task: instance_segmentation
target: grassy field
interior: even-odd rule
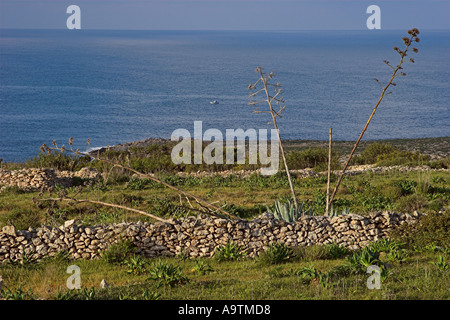
[[[304,299],[450,299],[448,288],[450,284],[448,263],[439,263],[440,257],[448,260],[449,254],[432,247],[419,251],[403,249],[401,261],[387,260],[390,268],[382,270],[380,288],[369,289],[367,283],[370,276],[365,269],[358,270],[347,267],[349,258],[334,258],[327,256],[324,248],[311,246],[301,250],[297,249],[293,257],[281,264],[271,264],[256,258],[242,258],[232,261],[219,261],[214,258],[206,258],[191,260],[182,257],[158,259],[128,259],[119,264],[109,262],[104,259],[68,261],[63,257],[52,258],[38,263],[29,262],[21,265],[3,265],[0,270],[8,289],[4,289],[3,297],[9,299],[45,299],[64,300],[69,299],[94,300],[101,299],[128,300],[183,299],[200,300],[279,300]],[[69,276],[66,272],[68,265],[78,265],[81,271],[81,290],[67,290],[66,283]],[[177,270],[167,276],[176,281],[155,277],[154,269],[161,265],[170,266]],[[100,289],[99,284],[104,279],[110,284],[110,288]]]
[[[105,253],[101,260],[70,260],[63,255],[37,262],[27,258],[20,262],[0,264],[0,273],[5,284],[0,296],[6,299],[183,299],[273,299],[277,300],[296,299],[449,299],[449,229],[450,172],[446,170],[393,172],[375,174],[370,172],[344,178],[334,203],[335,208],[363,215],[373,211],[426,212],[428,221],[421,227],[392,234],[395,250],[390,246],[368,248],[365,258],[332,246],[296,248],[280,263],[274,263],[263,256],[258,258],[243,257],[232,261],[209,258],[190,260],[182,256],[160,259],[146,259],[134,256],[131,249],[123,251],[120,259],[107,259],[118,252]],[[234,175],[226,177],[215,175],[204,177],[189,175],[182,178],[169,170],[158,170],[157,175],[164,181],[192,193],[242,218],[250,219],[264,212],[277,200],[289,197],[290,191],[285,174],[280,171],[277,175],[266,177],[254,174],[244,178]],[[88,184],[83,180],[77,181],[78,185],[64,190],[57,186],[51,196],[65,192],[69,196],[74,196],[118,204],[139,209],[166,218],[196,215],[203,209],[194,202],[152,181],[134,177],[122,170],[92,163],[109,174],[95,184]],[[65,220],[74,219],[86,225],[127,221],[152,221],[151,218],[120,209],[88,204],[70,205],[64,202],[35,201],[49,197],[49,193],[25,192],[11,186],[0,194],[0,227],[12,223],[18,230],[45,225],[60,226]],[[294,184],[299,201],[318,215],[323,215],[325,209],[326,175],[320,175],[313,178],[294,178]],[[398,161],[403,157],[405,163],[423,164],[424,158],[410,157],[412,153],[402,153],[396,149],[390,151],[393,156],[381,156],[369,152],[361,153],[360,161]],[[69,265],[77,265],[81,268],[82,289],[69,291],[66,287],[67,274],[66,270]],[[368,263],[382,267],[380,289],[368,289],[366,268]],[[70,160],[50,156],[28,161],[27,166],[45,166],[70,165]],[[426,163],[448,170],[448,158]],[[98,289],[103,278],[112,286],[106,289]],[[312,148],[306,155],[317,154]],[[146,161],[150,172],[153,164]],[[336,176],[332,176],[331,186],[336,180]],[[136,160],[136,165],[145,163]],[[358,259],[364,259],[359,266]]]
[[[334,203],[335,208],[339,210],[348,209],[351,213],[365,214],[372,211],[387,210],[410,212],[417,210],[421,212],[438,212],[448,208],[450,196],[450,171],[413,172],[395,172],[376,174],[369,172],[358,175],[345,177]],[[229,212],[244,218],[249,219],[264,212],[278,199],[289,197],[290,192],[286,178],[282,172],[274,176],[266,177],[254,174],[244,179],[236,176],[180,177],[172,174],[164,175],[161,179],[213,203],[223,205]],[[37,192],[23,192],[15,188],[9,188],[0,194],[0,227],[12,222],[17,229],[26,229],[30,226],[50,225],[59,226],[66,220],[75,219],[89,225],[122,221],[151,221],[151,218],[121,209],[103,207],[98,205],[81,204],[73,206],[63,202],[52,203],[44,202],[33,202],[33,199],[44,199],[48,197],[47,193],[41,195]],[[198,214],[201,209],[194,201],[190,201],[185,197],[150,180],[132,178],[125,182],[100,182],[96,185],[83,189],[79,197],[123,205],[149,212],[167,218]],[[294,184],[299,202],[319,215],[324,214],[326,197],[326,175],[313,178],[295,178]],[[74,195],[79,191],[75,186],[66,190],[69,197]],[[57,189],[52,193],[55,197],[61,191]]]

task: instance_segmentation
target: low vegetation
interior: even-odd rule
[[[266,250],[257,257],[248,257],[244,249],[231,242],[220,247],[211,258],[188,259],[183,253],[176,257],[151,259],[136,255],[134,246],[124,240],[111,247],[98,260],[71,260],[63,254],[38,262],[25,255],[21,262],[2,264],[0,270],[4,283],[0,296],[5,299],[33,299],[81,300],[105,299],[138,300],[177,299],[449,299],[449,227],[450,173],[446,171],[395,171],[384,173],[369,172],[345,177],[334,201],[330,215],[357,213],[363,215],[373,211],[388,210],[407,212],[418,211],[428,213],[418,225],[399,228],[392,233],[390,240],[380,240],[355,253],[335,244],[292,248],[280,243],[267,244]],[[203,176],[194,174],[180,177],[168,168],[143,165],[143,171],[153,172],[164,181],[224,206],[227,211],[241,218],[250,219],[269,210],[288,221],[300,215],[324,215],[326,199],[326,175],[305,178],[293,175],[293,183],[299,203],[297,211],[293,210],[288,182],[283,171],[273,176],[250,175],[243,177],[236,174]],[[87,164],[104,173],[105,178],[93,183],[84,180],[67,189],[57,186],[52,194],[80,195],[87,198],[124,205],[151,213],[164,218],[176,218],[198,214],[204,210],[201,206],[149,179],[140,178],[122,170],[82,159],[74,165],[67,155],[52,153],[30,160],[26,165],[76,170]],[[118,208],[110,208],[89,204],[71,205],[63,201],[34,201],[48,195],[37,192],[26,192],[11,186],[0,193],[0,227],[12,223],[18,230],[45,225],[58,226],[68,219],[76,219],[86,225],[127,221],[152,221],[150,217],[144,216]],[[434,160],[384,145],[368,145],[355,159],[355,163],[378,164],[390,159],[398,163],[448,169],[448,159]],[[324,153],[306,148],[303,152],[291,149],[288,158],[305,158],[305,166],[291,163],[292,169],[324,165],[323,160],[312,160],[311,155]],[[67,267],[74,263],[82,269],[82,288],[78,290],[66,290]],[[370,264],[380,267],[381,289],[367,288],[367,268]],[[112,286],[102,289],[98,288],[103,278]],[[123,153],[122,159],[128,155],[131,163],[132,153]],[[235,166],[232,170],[242,169],[245,165]],[[332,175],[331,184],[337,177]]]
[[[125,245],[114,249],[109,255],[129,256],[121,263],[107,259],[70,261],[63,257],[53,257],[40,262],[29,261],[19,266],[12,264],[2,265],[0,269],[4,280],[4,286],[0,293],[4,299],[23,300],[38,298],[60,300],[99,300],[103,299],[126,300],[191,299],[285,299],[449,299],[449,250],[440,246],[430,245],[423,247],[412,246],[395,240],[380,240],[356,252],[351,252],[334,244],[299,248],[290,248],[282,244],[272,244],[259,257],[251,258],[239,254],[230,259],[219,259],[215,256],[211,258],[187,259],[182,255],[171,258],[156,258],[150,259],[134,256],[132,250]],[[74,263],[82,270],[82,288],[69,290],[64,286],[67,278],[66,268]],[[367,284],[370,275],[367,271],[369,266],[377,266],[380,271],[380,288],[370,289]],[[111,285],[107,288],[98,287],[103,278]]]

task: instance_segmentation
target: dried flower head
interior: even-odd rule
[[[53,140],[52,143],[53,146],[56,146],[57,144],[56,140]]]
[[[416,37],[414,37],[414,41],[418,43],[419,41],[420,43],[420,38]]]
[[[419,30],[417,28],[413,28],[412,31],[416,34],[420,34]]]
[[[45,153],[47,147],[45,143],[40,147],[40,151],[44,153]]]
[[[416,53],[418,53],[418,49],[417,48],[413,48],[412,51]]]
[[[411,63],[415,63],[415,60],[412,58],[409,59]]]
[[[73,137],[69,138],[69,145],[72,146],[73,144]]]

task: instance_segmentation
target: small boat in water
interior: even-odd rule
[[[210,101],[210,104],[215,105],[215,104],[219,104],[220,103],[216,100],[212,101]]]

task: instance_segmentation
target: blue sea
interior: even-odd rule
[[[216,128],[225,133],[226,129],[271,129],[269,114],[254,114],[255,106],[249,106],[248,85],[259,78],[254,69],[259,66],[276,74],[274,81],[282,84],[286,108],[278,122],[282,139],[310,139],[327,140],[330,126],[335,140],[356,140],[381,93],[381,88],[373,79],[386,83],[393,71],[382,62],[387,59],[396,66],[400,56],[393,50],[393,46],[404,47],[401,39],[407,31],[368,30],[364,31],[123,31],[77,30],[0,30],[0,157],[5,161],[22,161],[38,154],[40,146],[53,140],[66,145],[70,137],[74,137],[74,147],[84,151],[89,137],[93,148],[150,138],[169,138],[175,129],[184,128],[193,133],[195,121],[203,121],[203,129]],[[392,93],[384,98],[364,136],[364,140],[399,138],[439,137],[450,136],[450,33],[441,31],[421,31],[418,54],[410,54],[417,63],[405,63],[403,70],[408,76],[395,79],[397,86],[391,87]],[[216,99],[218,104],[209,104]]]

